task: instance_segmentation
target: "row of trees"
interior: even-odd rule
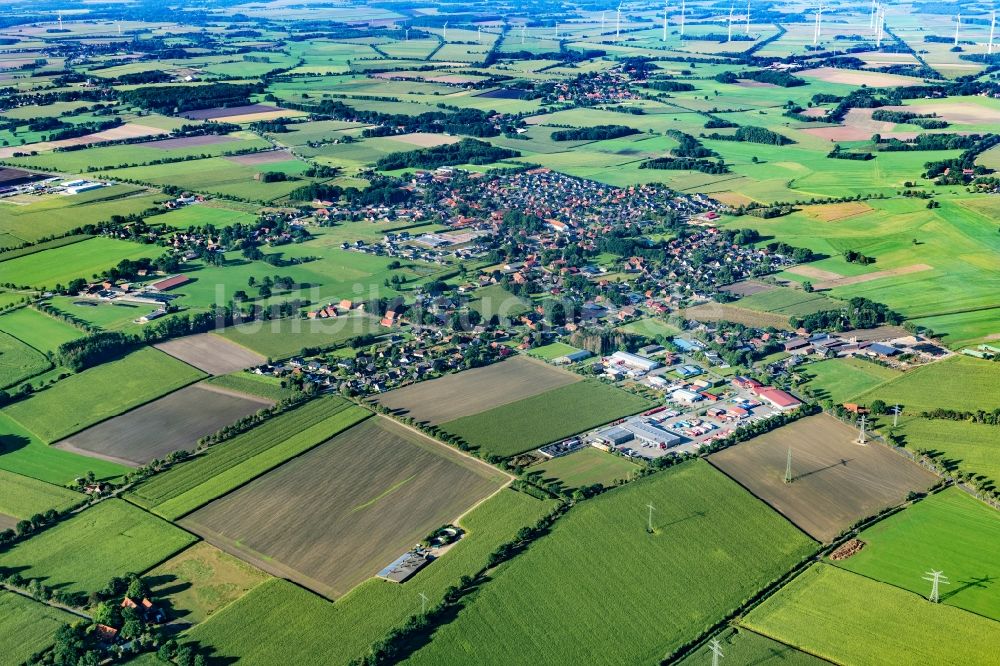
[[[861,297],[853,297],[843,308],[836,310],[827,310],[807,315],[803,317],[794,316],[790,318],[790,325],[794,328],[803,328],[808,331],[827,330],[841,331],[851,329],[873,328],[882,324],[900,325],[903,320],[902,315],[890,309],[886,305]]]
[[[462,164],[486,164],[513,157],[519,157],[521,153],[517,151],[492,145],[475,139],[464,139],[456,143],[434,146],[413,151],[393,153],[380,158],[376,163],[380,170],[391,170],[409,168],[431,169],[443,166]]]

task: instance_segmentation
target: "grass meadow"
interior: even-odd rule
[[[3,262],[4,280],[14,284],[30,286],[40,289],[53,288],[58,284],[67,284],[76,278],[91,279],[93,275],[114,266],[124,259],[137,259],[141,257],[155,257],[163,252],[160,248],[114,239],[99,237],[65,246],[50,249],[37,253],[16,258]]]
[[[812,396],[819,400],[828,400],[835,404],[840,404],[851,401],[859,395],[902,376],[900,372],[874,363],[855,358],[835,358],[809,364],[800,370],[799,374],[808,379],[802,386],[810,390]]]
[[[0,497],[0,513],[26,520],[36,513],[45,513],[48,509],[64,510],[84,500],[85,496],[72,490],[0,469],[0,485],[3,489],[3,493]]]
[[[720,642],[724,656],[744,664],[752,664],[756,666],[774,666],[778,664],[785,666],[824,666],[828,663],[819,658],[740,627],[725,630],[716,637]],[[712,661],[712,654],[707,643],[678,662],[678,666],[703,666]]]
[[[236,373],[210,378],[207,383],[219,387],[276,401],[292,397],[298,392],[294,389],[282,387],[280,379],[273,377],[245,372],[236,372]]]
[[[155,349],[142,348],[120,359],[102,364],[71,376],[40,392],[5,408],[4,412],[37,436],[44,442],[51,443],[101,421],[143,404],[204,377],[203,373]],[[95,401],[95,391],[99,392],[100,399]]]
[[[560,439],[574,435],[624,416],[638,413],[652,405],[651,401],[595,380],[585,380],[550,390],[544,393],[441,424],[442,430],[461,437],[473,447],[479,447],[481,454],[509,457]]]
[[[890,405],[900,404],[904,414],[913,415],[925,410],[931,410],[938,407],[963,411],[980,409],[991,410],[997,407],[996,388],[1000,383],[1000,365],[989,361],[965,356],[954,356],[947,359],[907,371],[894,380],[884,383],[856,397],[859,402],[865,405],[878,398]]]
[[[36,349],[24,343],[12,336],[0,330],[0,388],[6,388],[45,371],[51,367],[51,363],[46,356]]]
[[[983,656],[1000,654],[1000,635],[993,621],[945,604],[932,604],[920,595],[825,564],[815,564],[746,616],[741,623],[752,630],[835,663],[846,664],[949,664],[982,663]],[[929,565],[921,565],[917,577]]]
[[[693,461],[610,491],[573,507],[546,536],[494,573],[465,604],[453,621],[437,630],[432,643],[411,656],[412,664],[458,663],[471,660],[486,664],[513,664],[529,653],[539,663],[643,663],[662,660],[704,631],[814,550],[815,544],[793,526],[703,461]],[[538,624],[559,617],[559,626],[575,628],[565,632],[540,631]],[[653,534],[647,533],[647,503],[654,505]]]
[[[40,578],[47,585],[73,592],[89,592],[102,589],[112,576],[120,576],[129,571],[143,572],[194,542],[196,537],[120,499],[108,499],[13,547],[0,554],[0,567],[16,569],[26,579]]]
[[[1000,548],[1000,523],[994,510],[954,486],[924,499],[863,531],[858,537],[866,544],[860,552],[845,560],[831,563],[847,570],[922,595],[927,594],[929,587],[923,577],[928,568],[944,571],[952,584],[942,587],[940,602],[1000,621],[1000,601],[993,588],[993,583],[1000,575],[1000,563],[994,555]]]
[[[609,486],[617,482],[631,479],[640,467],[626,459],[591,447],[587,447],[579,451],[544,462],[539,465],[529,468],[528,473],[538,473],[540,482],[544,485],[556,483],[567,489],[574,489],[595,484]]]
[[[899,423],[899,431],[904,436],[906,447],[915,450],[925,450],[931,452],[949,467],[954,466],[963,471],[985,476],[995,482],[1000,482],[1000,443],[997,438],[995,427],[966,421],[956,421],[910,417],[903,417]]]
[[[76,622],[79,618],[69,613],[5,590],[0,590],[0,652],[7,663],[16,664],[25,663],[34,655],[47,649],[53,644],[56,631],[64,624]]]
[[[55,353],[61,344],[83,337],[84,332],[67,323],[29,307],[25,307],[14,310],[0,316],[0,330],[18,339],[43,353]]]
[[[534,348],[528,351],[528,355],[545,360],[550,361],[582,350],[567,344],[559,342],[554,342]]]
[[[325,320],[279,319],[261,322],[255,322],[229,327],[219,332],[221,336],[271,359],[280,359],[299,354],[303,348],[324,348],[341,344],[354,337],[372,333],[376,334],[387,333],[387,329],[381,328],[375,318],[363,313],[356,313],[346,316]]]

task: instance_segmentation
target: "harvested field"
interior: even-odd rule
[[[236,140],[234,137],[227,135],[218,135],[213,134],[207,135],[184,137],[147,142],[136,144],[136,146],[152,148],[163,150],[168,150],[197,147],[232,142]]]
[[[265,362],[266,358],[244,347],[219,336],[205,333],[172,339],[154,346],[160,350],[184,362],[212,375],[222,375],[259,365]]]
[[[866,85],[870,87],[900,87],[922,85],[922,80],[911,77],[875,72],[856,70],[847,70],[828,67],[822,67],[800,71],[796,73],[797,76],[817,79],[824,82],[857,86]]]
[[[863,202],[846,202],[836,204],[807,206],[802,209],[806,214],[815,219],[826,222],[833,222],[870,212],[872,209],[869,205]]]
[[[710,194],[711,198],[715,199],[725,204],[732,206],[738,206],[753,203],[753,199],[743,194],[726,190],[725,192],[717,192]]]
[[[390,420],[376,416],[190,515],[180,522],[215,545],[273,573],[288,577],[329,597],[339,597],[381,569],[438,526],[456,520],[468,508],[500,488],[507,478],[504,474]]]
[[[269,113],[284,110],[278,107],[272,105],[258,104],[231,107],[220,107],[188,111],[179,115],[185,118],[193,120],[207,120],[259,113]]]
[[[133,123],[127,123],[120,126],[99,132],[78,137],[56,141],[35,143],[28,146],[13,146],[0,148],[0,159],[12,157],[16,152],[24,152],[28,150],[42,152],[70,146],[84,145],[109,141],[164,135],[170,132],[161,129]]]
[[[776,286],[752,280],[746,280],[723,287],[723,291],[727,292],[740,297],[744,297],[760,293],[765,293],[774,290]]]
[[[422,132],[415,132],[406,134],[389,136],[392,140],[420,147],[430,147],[455,143],[461,140],[458,136],[448,136],[441,134],[426,133]]]
[[[829,281],[844,278],[841,274],[806,265],[798,265],[787,269],[787,272],[818,280],[824,280]]]
[[[264,151],[242,155],[228,157],[224,158],[234,163],[244,166],[256,166],[288,161],[295,158],[287,149]]]
[[[579,381],[578,376],[524,356],[516,356],[503,362],[450,375],[388,392],[377,399],[379,403],[402,414],[431,423],[441,423],[474,414]]]
[[[42,179],[46,175],[38,173],[12,168],[0,167],[0,186],[5,186],[9,187],[27,183]]]
[[[885,447],[874,443],[863,446],[855,444],[856,431],[826,414],[805,418],[744,443],[709,456],[710,462],[773,507],[806,532],[821,541],[828,542],[856,521],[902,501],[908,492],[925,490],[937,480],[936,476]],[[792,451],[792,483],[783,482],[789,447]]]
[[[14,529],[19,519],[16,517],[5,514],[0,513],[0,532],[9,529]]]
[[[685,309],[684,316],[688,318],[706,322],[728,321],[761,328],[772,327],[777,329],[790,330],[789,317],[784,315],[761,312],[726,304],[708,303]]]
[[[1000,110],[979,104],[962,102],[944,102],[926,105],[912,106],[887,106],[882,108],[891,110],[925,113],[932,112],[948,122],[956,124],[1000,124]]]
[[[860,275],[840,277],[816,283],[813,285],[815,289],[832,289],[871,281],[886,278],[926,271],[933,270],[933,266],[922,263]]]
[[[162,458],[173,451],[193,449],[198,439],[274,403],[268,400],[234,392],[207,384],[198,384],[187,387],[107,421],[100,423],[55,444],[57,448],[133,466],[143,465],[155,458]]]

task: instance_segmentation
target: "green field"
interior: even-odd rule
[[[206,383],[240,392],[265,398],[276,401],[292,397],[299,392],[290,388],[283,388],[281,384],[282,380],[275,377],[240,371],[232,374],[213,377],[207,380]]]
[[[1000,333],[1000,308],[987,308],[979,310],[914,319],[912,323],[926,328],[938,335],[949,348],[957,349],[980,342],[995,341]]]
[[[487,320],[494,316],[505,318],[513,318],[528,312],[531,307],[528,301],[515,295],[511,292],[497,284],[478,289],[474,293],[474,300],[469,301],[469,306]]]
[[[354,337],[371,333],[388,333],[387,329],[380,327],[375,319],[363,313],[356,313],[333,320],[276,319],[266,322],[255,322],[228,327],[221,331],[220,335],[253,351],[272,359],[280,359],[299,354],[303,348],[324,348],[341,344]]]
[[[513,538],[519,528],[531,525],[554,507],[555,502],[544,502],[514,491],[504,490],[477,507],[460,521],[467,533],[453,548],[402,586],[375,579],[366,581],[333,604],[303,589],[282,580],[268,581],[190,632],[192,638],[213,646],[220,657],[239,656],[242,663],[266,665],[281,661],[321,661],[325,663],[347,663],[365,653],[370,645],[420,611],[420,599],[414,597],[414,585],[427,595],[430,604],[439,603],[446,589],[465,575],[473,575],[486,566],[488,556],[499,545]],[[262,630],[290,614],[301,619],[280,633]]]
[[[723,652],[723,658],[731,658],[730,663],[752,664],[756,666],[771,666],[779,664],[786,666],[822,666],[828,663],[809,654],[742,628],[735,628],[727,630],[718,636]],[[678,662],[678,666],[703,666],[712,662],[712,654],[707,643]]]
[[[42,288],[53,288],[58,284],[67,284],[76,278],[91,279],[93,275],[112,267],[124,259],[137,259],[141,257],[155,257],[163,253],[160,248],[108,238],[98,237],[70,245],[49,249],[42,252],[20,257],[3,262],[4,280],[14,284]]]
[[[128,468],[118,464],[65,451],[48,446],[4,413],[0,412],[0,469],[19,474],[57,485],[68,484],[92,471],[98,479],[107,480],[117,478],[128,472]]]
[[[442,430],[461,437],[485,455],[511,456],[584,431],[624,416],[640,412],[652,405],[651,401],[595,380],[586,380],[557,388],[544,393],[441,424]]]
[[[928,583],[922,579],[927,568],[942,570],[952,583],[942,587],[941,602],[996,620],[1000,619],[1000,601],[993,588],[993,583],[1000,575],[1000,563],[995,556],[1000,548],[1000,524],[996,510],[978,501],[957,488],[952,487],[931,496],[863,531],[858,537],[867,544],[859,553],[833,564],[847,570],[923,595],[929,591]]]
[[[539,481],[547,486],[553,482],[568,490],[596,484],[607,486],[613,485],[617,481],[629,480],[640,468],[635,464],[624,458],[591,447],[587,447],[579,451],[544,462],[527,470],[530,473],[539,473]]]
[[[49,369],[51,364],[47,357],[39,351],[5,332],[0,331],[0,388],[9,387]]]
[[[619,330],[653,339],[661,336],[668,337],[681,333],[680,329],[660,319],[648,318],[644,318],[629,323],[619,327]]]
[[[559,342],[554,342],[542,346],[531,349],[527,352],[530,356],[550,361],[582,350],[567,344]]]
[[[769,290],[750,295],[739,300],[738,306],[750,309],[782,314],[802,316],[825,310],[838,309],[843,306],[843,302],[826,297],[822,294],[784,287],[776,287]]]
[[[210,448],[207,453],[150,479],[127,494],[129,500],[171,520],[176,519],[242,485],[293,457],[302,453],[369,416],[370,412],[337,397],[328,397],[313,401],[270,420],[230,440]]]
[[[142,348],[118,360],[108,362],[67,378],[25,400],[15,402],[3,411],[45,442],[51,443],[101,421],[143,404],[204,377],[204,373],[157,350],[150,348]]]
[[[956,465],[959,470],[984,475],[995,482],[1000,482],[1000,446],[994,426],[964,421],[955,421],[940,419],[926,419],[919,417],[905,417],[899,420],[899,431],[904,436],[905,445],[912,450],[924,450],[937,453],[942,461],[949,465]]]
[[[980,409],[991,410],[1000,406],[995,389],[1000,383],[1000,364],[965,356],[955,356],[950,358],[908,371],[901,376],[857,396],[857,401],[862,404],[868,404],[875,399],[882,399],[887,405],[901,404],[903,413],[910,415],[935,408],[952,409],[964,411]]]
[[[14,337],[44,353],[55,353],[61,344],[82,337],[84,333],[72,325],[29,307],[17,309],[0,316],[0,330]]]
[[[610,491],[573,507],[544,538],[494,573],[451,622],[438,629],[432,642],[412,657],[414,664],[463,663],[472,660],[484,664],[518,663],[528,654],[535,663],[649,663],[663,659],[704,631],[814,550],[815,543],[704,461],[694,461]],[[571,630],[554,632],[539,630],[540,618],[548,618]],[[645,504],[654,506],[653,534],[647,533]]]
[[[816,564],[751,612],[742,622],[747,628],[835,663],[846,664],[956,664],[983,663],[984,656],[1000,654],[1000,634],[996,622],[944,604],[933,604],[913,593],[824,564]]]
[[[247,212],[214,206],[202,205],[189,205],[180,209],[156,218],[154,222],[163,224],[176,229],[186,229],[192,226],[203,227],[207,225],[211,225],[219,229],[231,226],[235,224],[253,224],[258,217]]]
[[[0,499],[0,513],[26,520],[37,513],[44,513],[51,508],[61,511],[83,501],[85,496],[72,490],[13,473],[0,469],[0,485],[3,489]]]
[[[34,655],[50,647],[53,643],[56,631],[63,624],[72,624],[80,619],[76,616],[6,590],[0,590],[0,651],[6,664],[18,664],[26,662]]]
[[[0,554],[0,567],[15,567],[25,579],[42,578],[45,584],[72,592],[88,592],[102,589],[112,576],[123,576],[127,572],[143,572],[195,541],[195,537],[152,515],[119,499],[108,499]]]
[[[809,389],[813,397],[819,400],[829,400],[836,405],[852,401],[855,397],[884,383],[900,377],[900,372],[860,359],[850,357],[825,360],[800,367],[799,374],[807,378],[803,386]]]

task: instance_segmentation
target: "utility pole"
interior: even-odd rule
[[[649,511],[648,516],[648,526],[647,530],[649,533],[653,533],[652,515],[655,508],[651,503],[647,505]]]
[[[866,416],[862,413],[860,420],[860,425],[859,436],[856,443],[860,445],[864,445],[867,443],[866,436]]]
[[[925,577],[922,579],[932,583],[932,588],[928,600],[934,603],[940,603],[939,592],[939,584],[950,584],[946,576],[944,576],[942,571],[931,570],[931,571],[925,573]]]
[[[428,597],[421,591],[418,596],[421,598],[421,615],[426,615],[426,606],[428,601]]]
[[[717,638],[713,638],[709,644],[709,648],[712,653],[712,666],[719,666],[719,660],[724,657],[720,642]]]
[[[785,474],[784,481],[786,484],[791,483],[793,479],[792,474],[792,450],[789,446],[787,453],[786,469]]]

